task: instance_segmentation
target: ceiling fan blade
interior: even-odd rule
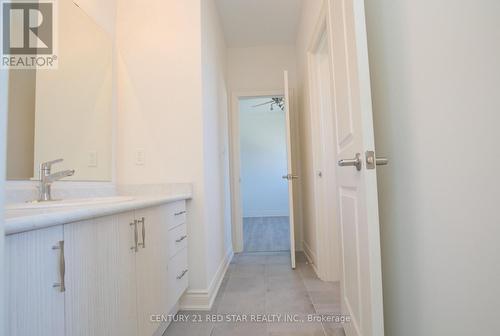
[[[270,101],[256,105],[252,106],[253,108],[265,105],[274,103],[274,101],[270,100],[272,101]]]

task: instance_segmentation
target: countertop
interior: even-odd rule
[[[7,235],[39,229],[64,224],[101,217],[138,209],[150,207],[175,201],[191,199],[192,194],[183,192],[185,193],[175,193],[167,195],[145,196],[133,196],[132,200],[113,203],[96,204],[81,206],[38,209],[6,210],[5,215],[5,234]]]

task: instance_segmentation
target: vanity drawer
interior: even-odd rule
[[[172,303],[174,303],[178,301],[188,286],[188,260],[187,249],[183,249],[183,250],[176,254],[169,262],[168,275],[169,297]]]
[[[183,249],[187,247],[188,236],[187,235],[187,227],[186,222],[170,230],[168,234],[169,245],[169,258],[171,258]]]
[[[168,206],[168,225],[169,229],[171,229],[181,224],[185,223],[186,219],[186,202],[184,201],[178,201],[176,202],[170,203]]]

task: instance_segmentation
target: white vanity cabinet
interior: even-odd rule
[[[153,335],[159,326],[158,322],[151,322],[151,315],[163,314],[166,315],[169,313],[168,297],[171,293],[168,293],[167,275],[168,259],[168,204],[160,207],[143,209],[136,211],[136,217],[138,228],[138,247],[136,255],[137,302],[138,316],[138,326],[141,331],[140,335]]]
[[[130,250],[134,243],[133,233],[134,211],[120,214],[64,225],[66,273],[65,309],[66,315],[66,335],[76,336],[105,335],[114,335],[133,336],[137,335],[136,274],[136,262],[135,251]]]
[[[8,300],[8,336],[48,335],[87,336],[138,336],[161,335],[168,325],[151,321],[151,315],[169,314],[187,287],[187,236],[185,232],[185,201],[177,201],[156,206],[88,220],[7,236],[8,276],[7,290]]]
[[[60,243],[63,239],[63,228],[61,225],[39,230],[8,236],[6,240],[6,297],[8,304],[6,308],[7,336],[19,336],[30,335],[45,336],[64,335],[65,326],[64,313],[65,315],[64,294],[61,290],[62,269],[60,268],[62,253]]]

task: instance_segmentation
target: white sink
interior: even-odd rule
[[[7,210],[16,210],[39,209],[59,208],[66,207],[72,207],[85,206],[105,204],[112,203],[118,203],[130,201],[134,200],[134,197],[124,196],[117,196],[115,197],[108,197],[86,198],[75,199],[59,200],[50,201],[42,202],[31,202],[21,203],[7,204],[6,207]]]

